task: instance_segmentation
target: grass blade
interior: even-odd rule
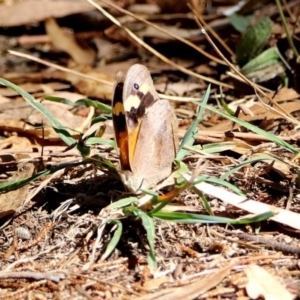
[[[180,144],[176,158],[176,160],[180,160],[189,152],[186,150],[182,148],[185,146],[192,146],[194,143],[196,136],[198,132],[198,126],[203,116],[205,109],[202,108],[202,105],[198,113],[197,117],[187,130]],[[203,97],[201,102],[205,104],[206,104],[209,98],[210,92],[210,88],[211,86],[209,85]]]
[[[68,99],[59,97],[51,96],[48,95],[48,96],[43,97],[47,100],[54,102],[62,103],[71,106],[75,106],[84,105],[94,107],[100,110],[102,110],[108,113],[111,113],[112,111],[111,106],[101,103],[101,102],[85,98],[77,100],[78,101],[74,102]]]
[[[114,233],[112,238],[108,244],[105,251],[100,260],[102,261],[104,260],[111,255],[111,254],[115,249],[120,240],[123,230],[123,226],[121,222],[118,220],[111,220],[110,223],[114,224],[118,227],[117,228]]]
[[[221,217],[196,214],[177,212],[164,212],[160,211],[151,215],[155,218],[160,220],[169,221],[180,223],[194,224],[199,223],[214,224],[218,223],[233,224],[248,224],[262,221],[266,220],[274,215],[272,212],[266,212],[262,214],[257,215],[253,217],[237,220]]]
[[[147,260],[149,265],[152,269],[156,269],[157,265],[154,248],[155,234],[155,228],[153,220],[148,214],[136,207],[130,206],[132,207],[126,207],[123,211],[125,216],[131,216],[133,215],[139,217],[142,221],[143,227],[145,228],[148,242],[150,250],[149,251],[149,255],[148,253]]]

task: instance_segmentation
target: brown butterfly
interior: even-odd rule
[[[120,176],[125,186],[131,191],[135,193],[141,188],[149,188],[154,186],[170,175],[172,171],[172,163],[175,158],[178,145],[178,122],[174,110],[168,100],[160,99],[158,94],[155,89],[150,73],[146,67],[140,64],[135,64],[129,68],[125,77],[120,71],[117,75],[117,81],[114,88],[113,103],[113,122],[116,142],[119,149],[121,170]]]

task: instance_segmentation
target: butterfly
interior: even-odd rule
[[[130,67],[126,75],[120,72],[117,75],[117,79],[114,88],[112,106],[114,131],[116,143],[119,149],[120,165],[120,177],[126,187],[132,192],[136,193],[142,188],[151,188],[169,176],[172,171],[172,164],[176,156],[176,152],[178,147],[178,121],[174,110],[169,101],[165,99],[160,99],[158,94],[155,89],[151,75],[147,68],[144,65],[136,64]]]

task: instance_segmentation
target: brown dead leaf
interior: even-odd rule
[[[32,146],[30,141],[28,138],[19,136],[11,136],[7,138],[0,141],[0,150],[9,149],[24,149],[28,148]]]
[[[29,189],[29,185],[27,185],[23,187],[13,191],[2,193],[0,195],[0,218],[2,218],[8,215],[15,213],[15,212],[22,204],[25,199]],[[35,167],[34,163],[24,162],[22,162],[18,164],[18,169],[14,174],[9,180],[14,181],[29,177],[33,175],[34,173]]]
[[[158,21],[156,19],[154,24],[160,28],[160,31],[149,25],[139,21],[132,20],[132,17],[126,16],[119,20],[119,21],[141,39],[147,39],[151,38],[153,43],[162,42],[162,41],[167,42],[176,40],[174,36],[184,39],[192,41],[198,40],[201,35],[201,29],[181,28],[179,25],[180,23],[175,22],[175,25],[169,25],[170,20],[164,20],[163,18]],[[129,40],[131,42],[137,46],[139,46],[133,38],[129,35],[127,31],[123,29],[116,25],[112,25],[104,31],[105,35],[116,41],[121,41],[125,42]]]
[[[235,138],[233,138],[232,141],[235,142],[235,145],[230,148],[230,150],[240,154],[244,154],[251,150],[252,148],[252,146],[246,142],[241,139]],[[226,138],[224,139],[228,140],[230,139]]]
[[[78,127],[80,127],[80,125],[84,120],[84,118],[80,116],[75,115],[71,112],[69,111],[70,107],[65,105],[64,106],[66,107],[62,108],[62,103],[50,103],[44,102],[43,105],[46,109],[52,113],[52,114],[63,126],[74,129]],[[51,125],[48,119],[42,114],[38,111],[37,110],[33,110],[31,114],[26,119],[29,123],[38,125],[40,124]]]
[[[57,18],[62,17],[69,15],[93,10],[93,6],[86,1],[82,0],[73,1],[63,0],[54,1],[50,0],[24,0],[20,2],[17,2],[13,5],[0,4],[0,26],[2,27],[19,26],[23,25],[30,24],[44,20],[51,17]]]
[[[277,102],[293,100],[298,98],[299,96],[299,95],[294,89],[290,88],[283,87],[274,95],[274,93],[269,93],[268,96],[273,99],[273,101]],[[267,103],[269,103],[269,101],[267,98],[263,98],[262,100]]]
[[[216,67],[208,65],[209,64],[202,64],[198,65],[195,69],[195,70],[197,73],[209,76],[211,76],[217,73]]]
[[[167,85],[163,83],[157,84],[155,86],[157,90],[157,91],[161,91],[166,94],[171,95],[183,96],[184,95],[190,93],[195,90],[198,89],[199,89],[200,85],[199,83],[195,83],[191,82],[190,83],[184,82],[177,82],[175,83],[168,83]]]
[[[51,124],[45,116],[38,111],[34,109],[22,99],[19,99],[18,101],[10,99],[10,102],[1,105],[0,118],[0,130],[13,134],[17,132],[24,134],[24,132],[45,140],[53,141],[59,139]],[[42,101],[43,106],[63,125],[68,128],[76,129],[77,128],[82,128],[82,124],[84,124],[86,120],[85,116],[76,115],[71,111],[72,107],[64,104],[46,101]],[[77,94],[70,95],[70,93],[58,93],[54,93],[51,95],[69,98],[74,101],[84,97],[83,95]],[[78,136],[75,132],[70,130],[70,134],[73,136]],[[3,140],[4,146],[11,141]],[[24,146],[24,149],[29,147]]]
[[[286,163],[279,161],[274,161],[272,167],[272,169],[278,173],[283,177],[286,177],[290,175],[290,166]]]
[[[274,276],[269,273],[261,267],[257,265],[248,265],[244,270],[247,276],[249,281],[246,287],[246,292],[247,290],[248,296],[252,299],[256,299],[262,296],[266,300],[291,300],[296,297],[290,293],[281,283],[277,281]]]
[[[164,276],[162,277],[154,278],[147,281],[145,283],[143,286],[144,289],[148,291],[154,290],[158,288],[163,284],[165,284],[169,282],[170,280],[170,278],[166,276]]]
[[[87,95],[90,97],[94,97],[107,100],[111,100],[112,94],[112,87],[115,79],[104,73],[100,71],[94,69],[88,66],[79,67],[75,70],[84,74],[109,81],[111,81],[111,85],[102,84],[91,79],[86,79],[71,73],[65,74],[65,79],[71,82],[77,89],[81,94]]]
[[[53,45],[58,49],[63,51],[69,54],[76,63],[89,65],[94,62],[96,56],[96,52],[91,48],[87,46],[83,48],[82,46],[78,44],[74,35],[70,31],[68,32],[59,27],[57,23],[54,18],[49,18],[45,20],[45,28],[47,33],[50,37]]]
[[[12,132],[17,132],[24,133],[24,131],[28,131],[27,132],[37,136],[42,137],[43,135],[43,133],[41,129],[35,129],[35,127],[28,124],[27,124],[23,121],[8,119],[1,119],[0,117],[0,129],[1,131]],[[44,130],[44,136],[48,136],[53,130],[54,129],[46,128]]]
[[[235,264],[231,264],[226,267],[215,272],[190,284],[180,287],[166,289],[149,295],[145,295],[141,297],[135,298],[133,299],[138,300],[149,300],[153,299],[158,300],[183,300],[181,299],[189,300],[196,299],[200,295],[204,293],[219,284],[230,272],[234,265]]]
[[[45,116],[38,111],[34,109],[23,101],[16,102],[12,100],[11,102],[4,105],[2,105],[0,115],[0,126],[5,126],[4,130],[9,131],[22,127],[23,130],[30,129],[32,128],[29,126],[24,127],[24,123],[20,124],[17,121],[24,120],[30,124],[40,126],[41,124],[51,126],[51,124]],[[84,120],[82,116],[75,115],[70,111],[71,107],[64,104],[46,101],[42,101],[42,105],[63,125],[69,128],[73,128],[80,127],[80,125]]]
[[[1,106],[2,104],[10,102],[10,99],[1,95],[1,91],[0,93],[0,102]]]

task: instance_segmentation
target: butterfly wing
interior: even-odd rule
[[[114,87],[114,91],[112,103],[112,116],[116,142],[119,149],[121,169],[124,170],[131,170],[130,165],[129,153],[128,138],[128,133],[125,114],[123,99],[124,81],[125,77],[123,73],[119,72],[117,75],[116,83]]]
[[[123,98],[127,128],[128,132],[128,142],[129,160],[131,165],[135,154],[136,144],[139,138],[140,126],[143,119],[148,113],[149,109],[159,98],[159,97],[154,87],[153,81],[150,73],[146,67],[139,64],[135,64],[128,70],[124,84],[123,94]]]
[[[148,112],[144,117],[141,122],[139,134],[135,150],[135,154],[132,163],[131,162],[132,173],[128,173],[125,184],[129,187],[129,189],[136,192],[140,187],[149,188],[160,182],[170,175],[172,171],[172,164],[176,156],[176,151],[178,147],[178,122],[174,110],[168,100],[158,100],[150,107]]]

